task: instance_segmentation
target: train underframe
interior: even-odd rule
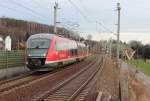
[[[64,66],[77,62],[84,60],[85,57],[79,58],[76,57],[76,58],[69,59],[64,61],[63,60],[61,61],[46,61],[46,58],[29,58],[28,61],[27,66],[30,70],[35,71],[49,71],[53,70],[57,68],[59,68],[63,66]]]

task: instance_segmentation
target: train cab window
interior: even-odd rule
[[[28,43],[28,48],[49,48],[50,43],[50,39],[42,38],[33,38],[35,39],[31,39]]]

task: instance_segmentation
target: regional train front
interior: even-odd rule
[[[26,57],[26,64],[29,69],[33,71],[47,71],[52,70],[56,67],[60,67],[64,65],[70,64],[80,60],[83,60],[87,55],[87,49],[85,45],[81,43],[59,36],[52,34],[47,33],[43,33],[41,34],[37,34],[30,36],[28,40],[27,39]]]
[[[40,71],[40,70],[44,70],[44,67],[46,70],[46,63],[45,65],[46,57],[46,56],[48,52],[51,42],[52,36],[51,34],[35,34],[37,35],[33,35],[27,40],[26,55],[26,63],[27,67],[31,70]],[[42,69],[41,68],[42,66]]]

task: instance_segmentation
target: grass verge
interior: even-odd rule
[[[146,63],[144,60],[140,59],[135,59],[137,60],[128,60],[127,63],[130,64],[131,64],[137,67],[138,70],[140,70],[146,74],[150,76],[150,63]]]

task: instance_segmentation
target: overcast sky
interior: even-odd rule
[[[58,20],[62,23],[58,25],[68,27],[69,23],[77,23],[80,25],[78,29],[82,36],[85,36],[89,34],[93,35],[93,39],[97,40],[104,39],[108,39],[112,36],[115,40],[115,36],[111,34],[100,25],[96,24],[96,20],[97,21],[101,23],[110,30],[114,32],[116,32],[116,28],[118,28],[114,25],[117,23],[117,12],[115,11],[118,0],[70,0],[58,0],[59,6],[60,8],[58,12]],[[150,9],[150,5],[149,7],[150,1],[148,0],[120,0],[121,4],[121,40],[123,41],[138,40],[143,42],[144,43],[150,43],[150,15],[149,11]],[[51,25],[53,24],[53,8],[55,0],[0,0],[0,16],[10,17],[14,18],[21,19],[38,22]]]

